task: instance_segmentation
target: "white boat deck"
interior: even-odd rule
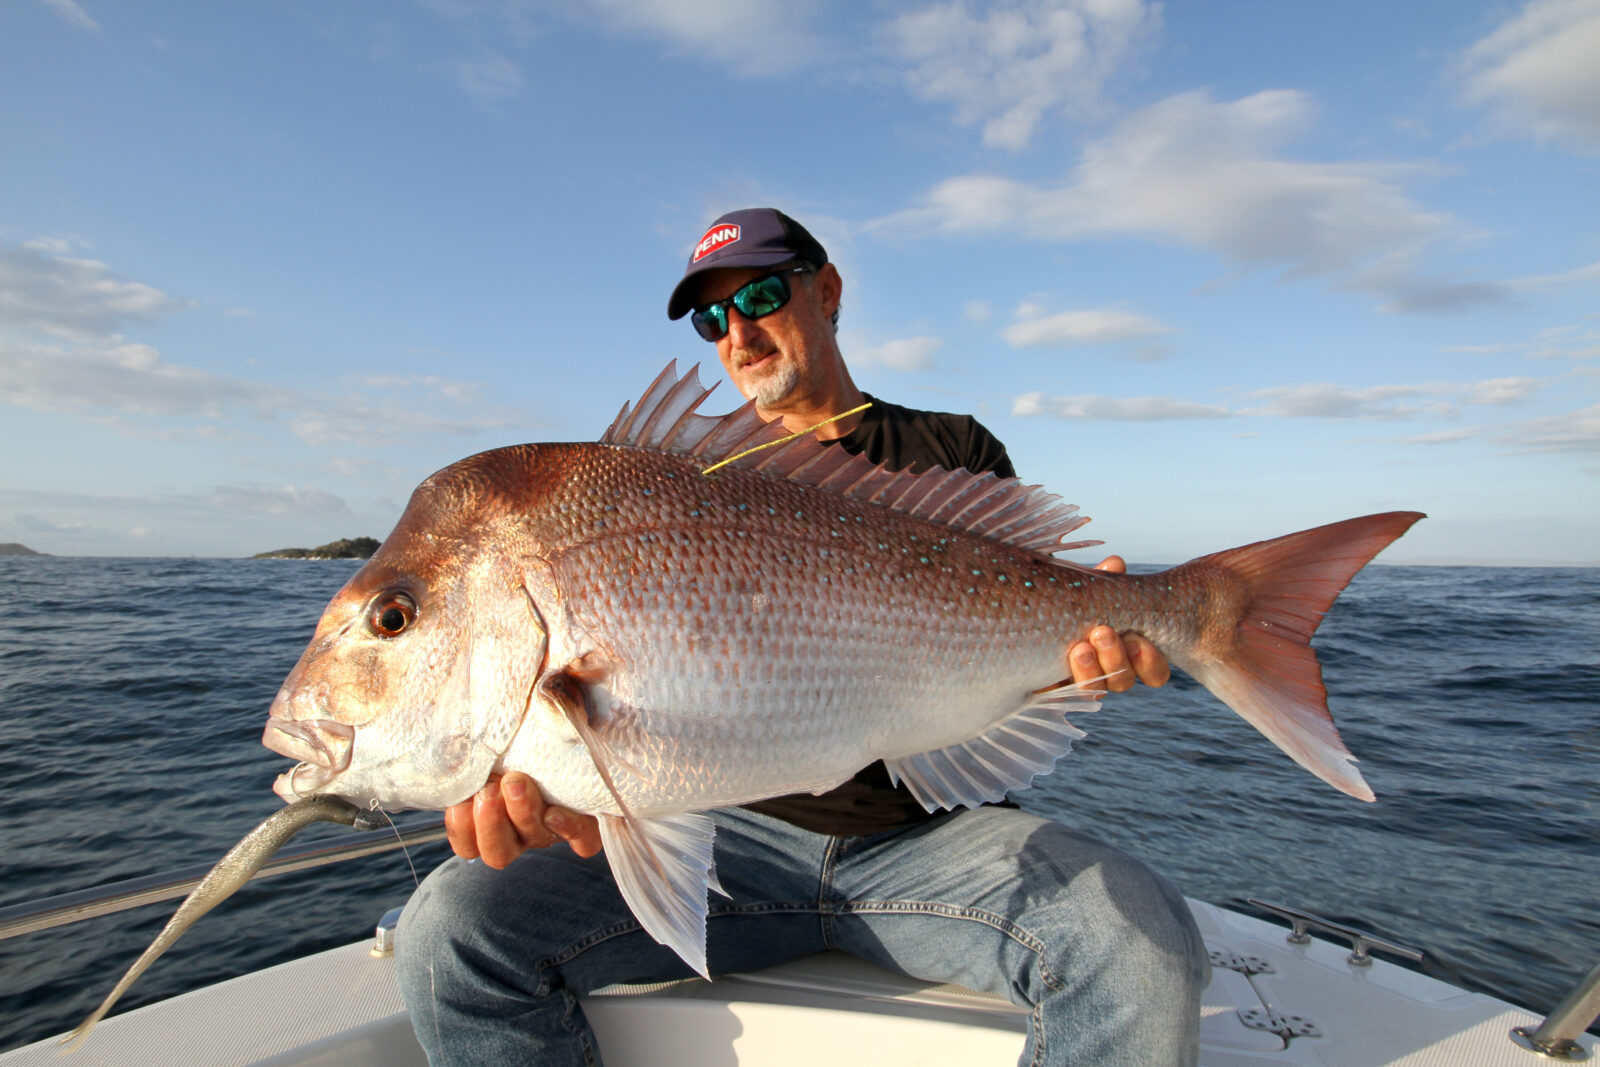
[[[882,1067],[997,1067],[1017,1061],[1027,1013],[1007,1002],[959,988],[910,981],[841,954],[823,954],[764,972],[595,995],[584,1001],[608,1067],[813,1067],[824,1064]],[[1347,963],[1348,949],[1318,939],[1303,948],[1285,943],[1286,928],[1192,901],[1192,907],[1214,958],[1249,957],[1272,964],[1272,972],[1249,975],[1218,965],[1203,1004],[1201,1063],[1207,1067],[1262,1067],[1278,1063],[1326,1067],[1537,1067],[1552,1062],[1515,1046],[1507,1037],[1512,1026],[1538,1024],[1538,1017],[1487,996],[1469,993],[1380,960],[1364,968]],[[64,1060],[52,1041],[0,1054],[0,1067],[57,1067],[260,1064],[275,1067],[425,1067],[394,981],[392,958],[374,958],[363,942],[251,974],[105,1020],[79,1051]],[[1294,1037],[1245,1025],[1245,1016],[1275,1014]]]

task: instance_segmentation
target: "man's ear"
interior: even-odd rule
[[[816,273],[814,281],[819,301],[825,314],[831,316],[839,306],[842,295],[842,278],[834,265],[830,262],[823,265]]]

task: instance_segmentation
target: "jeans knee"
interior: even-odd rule
[[[1121,930],[1108,946],[1128,972],[1140,974],[1142,982],[1167,984],[1173,993],[1197,998],[1209,978],[1208,954],[1185,898],[1172,884],[1138,859],[1121,853],[1113,853],[1100,863],[1100,875],[1109,912]]]
[[[413,990],[426,989],[429,985],[430,961],[435,960],[441,947],[448,951],[451,939],[445,935],[446,924],[443,920],[433,894],[423,887],[419,887],[407,902],[397,923],[395,934],[395,966],[397,981],[406,1000],[410,1003]]]
[[[402,994],[411,1003],[413,994],[438,995],[441,981],[448,982],[454,974],[478,969],[480,954],[472,947],[483,939],[480,924],[487,920],[488,909],[479,906],[475,884],[482,871],[459,860],[448,861],[425,878],[403,908],[395,933],[395,968]]]

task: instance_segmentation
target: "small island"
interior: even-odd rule
[[[43,556],[48,554],[39,552],[19,543],[0,543],[0,556]]]
[[[378,540],[368,537],[359,537],[352,539],[341,539],[313,548],[287,548],[256,554],[252,559],[369,559],[381,545]]]

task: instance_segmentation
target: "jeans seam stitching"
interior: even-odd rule
[[[1032,953],[1043,980],[1050,989],[1059,991],[1067,985],[1046,963],[1045,942],[1005,917],[983,909],[928,902],[852,901],[838,907],[838,912],[902,913],[940,916],[983,923],[1012,939]]]
[[[839,836],[832,836],[829,840],[820,865],[816,906],[819,924],[821,942],[828,947],[834,947],[834,928],[831,920],[834,913],[828,903],[828,899],[832,894],[834,877],[837,867],[838,857],[843,841]]]

